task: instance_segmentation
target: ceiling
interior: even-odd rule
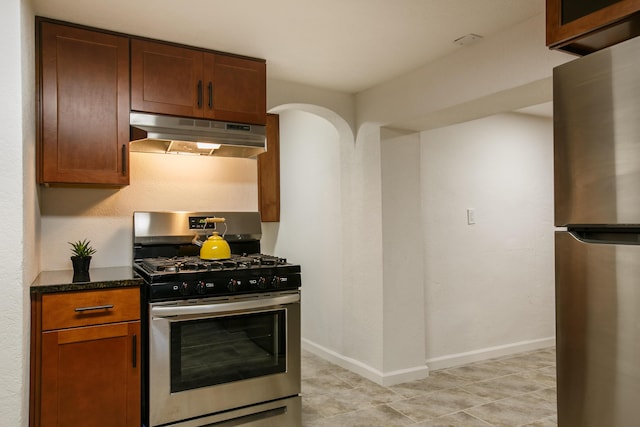
[[[37,15],[140,36],[266,59],[269,78],[290,81],[348,93],[357,93],[422,66],[463,48],[453,41],[468,34],[475,34],[486,37],[544,12],[544,0],[204,0],[32,0]]]

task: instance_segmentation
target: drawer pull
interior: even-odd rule
[[[85,307],[81,307],[75,308],[75,311],[78,312],[92,311],[96,310],[111,309],[114,307],[112,303],[107,305],[93,306]]]

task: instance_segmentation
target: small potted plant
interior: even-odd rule
[[[89,281],[89,267],[92,256],[96,251],[90,244],[89,240],[85,239],[72,242],[67,242],[71,245],[73,254],[71,257],[71,262],[72,260],[74,274],[73,279],[74,282],[81,281]]]

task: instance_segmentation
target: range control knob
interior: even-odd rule
[[[185,282],[183,282],[179,287],[178,289],[180,294],[184,296],[186,296],[190,294],[190,290],[189,285]]]
[[[281,285],[281,278],[277,276],[274,276],[271,282],[271,286],[274,288],[279,288]]]
[[[267,287],[267,281],[265,277],[260,277],[257,282],[257,285],[259,289],[266,289]]]
[[[196,293],[200,295],[204,295],[206,292],[206,286],[205,282],[201,281],[199,281],[196,285]]]
[[[227,288],[230,291],[237,291],[239,286],[238,281],[235,279],[230,279],[228,283]]]

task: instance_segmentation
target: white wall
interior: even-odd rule
[[[342,322],[343,313],[342,250],[343,244],[342,225],[340,138],[335,127],[328,121],[314,114],[297,110],[288,110],[280,113],[280,139],[281,221],[278,227],[266,225],[263,229],[263,246],[270,247],[277,256],[285,257],[291,262],[300,264],[302,268],[302,336],[310,344],[341,353],[343,349],[342,339],[343,335]]]
[[[100,267],[130,265],[132,257],[132,215],[134,211],[165,211],[169,210],[198,211],[257,211],[257,163],[255,159],[246,159],[186,156],[145,153],[130,153],[130,185],[119,189],[98,189],[45,187],[41,189],[42,229],[42,246],[41,261],[43,270],[58,270],[71,268],[69,246],[66,242],[87,238],[97,250],[92,260],[92,267]]]
[[[343,282],[345,303],[344,322],[344,343],[343,352],[334,360],[342,366],[347,367],[374,381],[381,382],[383,375],[383,292],[382,261],[383,257],[382,238],[382,193],[380,133],[379,127],[374,125],[365,125],[359,129],[354,146],[345,144],[343,177],[347,182],[348,197],[345,202],[345,253]]]
[[[0,391],[0,424],[10,426],[26,426],[28,422],[29,328],[28,290],[22,282],[32,280],[36,264],[29,257],[33,254],[32,237],[34,233],[24,221],[33,218],[34,207],[29,193],[23,193],[34,180],[23,173],[32,171],[33,159],[24,158],[34,147],[33,101],[35,90],[33,86],[33,15],[28,1],[11,0],[0,2],[0,47],[5,63],[0,72],[0,121],[2,128],[0,135],[0,144],[3,148],[3,154],[0,160],[0,209],[2,221],[1,230],[3,238],[0,247],[0,256],[3,260],[0,272],[3,282],[0,310],[2,314],[2,325],[0,355],[0,377],[2,384]]]
[[[519,114],[501,115],[417,134],[404,134],[371,126],[363,128],[354,147],[341,138],[329,122],[315,115],[299,111],[281,112],[282,223],[266,225],[263,242],[275,252],[303,265],[303,337],[306,348],[384,385],[425,376],[428,370],[545,346],[553,344],[554,322],[552,236],[552,120]],[[478,224],[466,226],[466,208],[475,207]],[[342,233],[349,238],[340,239],[340,221],[329,224],[323,218],[328,213],[331,218],[343,218]],[[340,252],[344,258],[340,273]]]
[[[32,283],[40,270],[39,254],[40,250],[40,214],[37,194],[36,171],[36,141],[35,106],[36,92],[34,84],[35,78],[35,44],[34,15],[30,0],[21,0],[21,48],[22,132],[22,197],[23,209],[22,236],[23,252],[22,265],[23,270],[22,279],[22,328],[20,332],[22,336],[22,356],[12,355],[22,362],[22,371],[16,369],[16,374],[21,374],[21,380],[22,406],[16,405],[12,409],[14,416],[19,413],[20,418],[14,423],[8,421],[6,425],[27,426],[29,415],[29,384],[30,368],[28,364],[30,352],[30,306],[29,287],[23,285]],[[4,363],[0,357],[0,365]]]
[[[423,265],[423,251],[421,207],[420,156],[420,137],[418,133],[402,136],[389,135],[388,130],[381,144],[382,199],[383,299],[383,352],[383,370],[386,383],[397,383],[403,379],[402,375],[410,371],[408,380],[426,376],[428,372],[424,362],[425,340]]]
[[[553,212],[553,181],[552,120],[516,114],[495,116],[421,133],[421,173],[424,234],[426,358],[431,369],[463,363],[496,355],[552,344],[554,335]],[[475,208],[477,224],[467,225],[467,208]]]
[[[429,368],[438,368],[437,358],[452,359],[454,352],[476,352],[478,359],[491,354],[486,348],[500,347],[499,352],[516,352],[530,345],[545,345],[551,333],[534,337],[524,328],[510,336],[496,340],[484,335],[460,350],[432,343],[429,329],[443,324],[433,322],[433,306],[429,305],[431,288],[420,289],[420,268],[409,262],[411,269],[404,269],[408,262],[396,252],[406,245],[415,251],[407,259],[424,259],[421,247],[429,242],[404,233],[404,225],[415,226],[416,234],[425,224],[415,207],[426,192],[418,184],[424,165],[416,161],[418,145],[407,142],[416,136],[395,139],[381,133],[381,124],[413,130],[431,129],[490,115],[497,111],[505,111],[551,100],[551,67],[572,59],[570,55],[548,50],[544,45],[544,17],[540,15],[497,34],[487,37],[480,43],[461,49],[453,55],[426,65],[420,69],[356,95],[355,106],[357,131],[354,145],[342,143],[342,190],[344,246],[342,335],[343,347],[334,347],[324,342],[313,342],[312,349],[337,363],[379,382],[390,384],[398,380],[424,376],[424,359],[429,359]],[[333,93],[321,97],[315,90],[279,82],[270,95],[270,107],[277,107],[278,103],[318,103],[322,107],[349,118],[346,99]],[[390,221],[397,203],[404,207],[401,221],[396,224]],[[531,320],[533,324],[543,322],[542,330],[554,321],[543,314]],[[283,218],[279,228],[287,227],[286,222],[304,219]],[[403,150],[394,150],[393,144],[404,144]],[[443,313],[450,306],[444,304],[437,309]],[[273,234],[278,234],[278,226],[270,225]],[[325,261],[310,259],[304,263],[321,263]],[[410,291],[399,284],[409,281]],[[423,326],[412,327],[424,318]],[[404,353],[397,349],[405,347],[410,350]],[[450,300],[442,302],[453,305],[458,303]],[[426,303],[420,303],[423,293]]]
[[[277,224],[263,224],[263,248],[302,265],[302,281],[303,344],[305,348],[375,381],[384,383],[386,370],[420,364],[424,369],[424,358],[422,305],[418,300],[419,332],[412,348],[418,347],[418,351],[406,351],[406,334],[391,329],[408,319],[416,320],[415,312],[407,315],[397,301],[415,298],[411,290],[391,297],[388,305],[384,302],[383,275],[382,193],[380,135],[379,128],[361,129],[360,135],[368,135],[367,144],[358,141],[354,144],[350,130],[344,121],[337,120],[333,112],[304,105],[290,105],[277,109],[280,114],[281,192],[281,222]],[[419,159],[415,150],[418,140],[414,138],[413,151],[405,152],[395,159],[401,160],[408,155],[417,166]],[[386,178],[392,183],[400,177],[412,176],[417,186],[419,181],[416,168],[408,174],[390,175]],[[382,319],[385,307],[389,308],[387,315],[396,319],[385,331]],[[416,280],[412,289],[422,292],[421,280]],[[384,343],[385,332],[390,339]],[[415,331],[408,334],[415,339]],[[413,203],[419,204],[413,194]],[[371,137],[377,140],[371,144]],[[400,341],[401,347],[394,346]]]

